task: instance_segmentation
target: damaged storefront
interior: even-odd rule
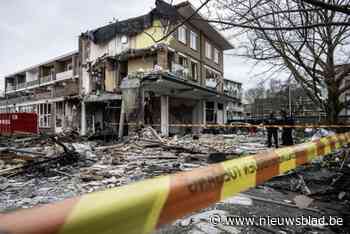
[[[130,98],[126,103],[125,101],[126,109],[127,122],[131,123],[151,125],[165,136],[177,134],[200,133],[203,129],[205,124],[223,124],[226,120],[226,115],[224,109],[225,105],[231,98],[215,91],[204,87],[187,82],[169,74],[159,73],[154,73],[146,74],[142,79],[134,78],[128,78],[123,80],[122,87],[123,93]]]

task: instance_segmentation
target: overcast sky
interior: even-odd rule
[[[0,85],[0,89],[3,89],[3,77],[6,75],[36,64],[72,51],[78,49],[78,37],[82,32],[99,27],[106,24],[116,18],[121,20],[143,14],[151,10],[154,5],[155,0],[51,0],[47,1],[41,0],[11,0],[9,1],[0,1],[0,76],[1,80]],[[252,66],[245,60],[241,58],[234,58],[231,56],[225,56],[225,77],[231,79],[242,82],[245,88],[251,87],[255,82],[252,73]],[[192,1],[196,6],[196,2]]]

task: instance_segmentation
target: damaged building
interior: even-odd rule
[[[236,94],[232,92],[230,83],[225,83],[223,78],[224,64],[223,52],[234,47],[217,30],[200,16],[188,1],[172,6],[162,0],[157,0],[154,9],[142,16],[114,22],[102,27],[80,34],[78,51],[16,73],[5,78],[6,88],[6,97],[1,104],[2,112],[37,112],[41,131],[59,132],[67,128],[77,129],[82,135],[101,134],[125,135],[133,126],[151,125],[164,135],[192,132],[200,132],[205,124],[223,124],[227,122],[228,110],[232,111],[232,107],[239,107],[241,102],[241,86],[238,86]],[[179,124],[196,125],[186,127]]]
[[[130,126],[141,124],[150,124],[160,131],[165,135],[179,133],[186,131],[198,131],[198,128],[178,128],[176,124],[188,124],[225,123],[227,119],[226,106],[230,101],[238,101],[224,92],[223,87],[223,51],[234,48],[230,43],[198,14],[179,27],[178,24],[188,17],[195,13],[193,6],[187,2],[172,6],[162,1],[156,1],[156,7],[147,14],[139,17],[113,23],[81,35],[80,40],[80,46],[82,66],[82,91],[84,96],[81,123],[83,135],[87,132],[105,128],[116,131],[119,125],[126,123]]]
[[[5,77],[5,97],[0,102],[0,113],[29,112],[35,112],[38,116],[38,124],[40,132],[55,133],[59,133],[66,129],[79,129],[80,110],[79,87],[79,54],[76,50],[75,52],[70,53],[20,71]]]

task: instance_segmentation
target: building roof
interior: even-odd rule
[[[175,21],[179,19],[180,15],[178,13],[176,8],[169,4],[161,0],[156,0],[156,7],[147,14],[138,17],[130,18],[126,20],[120,21],[115,22],[105,26],[90,31],[83,35],[88,36],[93,42],[98,44],[107,42],[114,38],[118,34],[129,35],[134,35],[140,33],[146,29],[151,27],[154,19],[163,19]]]
[[[20,70],[16,72],[5,76],[5,78],[13,76],[18,75],[25,72],[30,71],[38,67],[55,62],[56,61],[63,60],[68,58],[74,55],[80,53],[76,50],[71,52],[70,52],[54,58],[38,64],[34,65],[31,66],[24,69]]]
[[[195,14],[195,8],[188,2],[183,2],[173,6],[161,0],[156,0],[155,5],[157,6],[147,14],[121,21],[118,21],[102,27],[89,31],[82,35],[88,37],[95,43],[99,44],[108,42],[109,41],[119,34],[131,36],[140,33],[146,29],[151,27],[154,19],[163,19],[175,22],[186,19],[193,15],[193,16],[189,22],[195,25],[199,29],[204,32],[204,34],[218,45],[224,50],[232,49],[234,48],[228,40],[222,35],[198,13]]]
[[[186,18],[190,17],[194,14],[193,18],[190,19],[189,22],[196,26],[199,29],[204,32],[204,34],[214,42],[220,46],[223,50],[227,50],[235,48],[234,47],[224,36],[209,23],[205,19],[205,18],[198,13],[196,13],[196,9],[193,6],[193,5],[188,2],[184,2],[177,5],[176,6],[176,7],[181,15]]]

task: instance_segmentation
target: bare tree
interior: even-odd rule
[[[260,99],[265,97],[266,95],[266,90],[263,83],[261,81],[260,83],[253,87],[245,91],[244,96],[245,101],[250,104],[254,103],[256,99]]]
[[[215,10],[215,18],[210,18],[209,22],[218,23],[222,30],[240,30],[241,40],[243,34],[245,43],[239,47],[240,54],[266,64],[272,69],[291,73],[293,78],[303,87],[310,98],[326,112],[330,123],[338,123],[339,112],[348,105],[341,97],[350,89],[350,85],[344,85],[344,80],[350,72],[350,66],[337,66],[348,63],[349,55],[350,15],[343,12],[327,9],[319,5],[307,3],[311,0],[304,1],[300,0],[218,0],[212,3],[211,11]],[[328,5],[341,7],[345,12],[350,0],[328,0]]]

